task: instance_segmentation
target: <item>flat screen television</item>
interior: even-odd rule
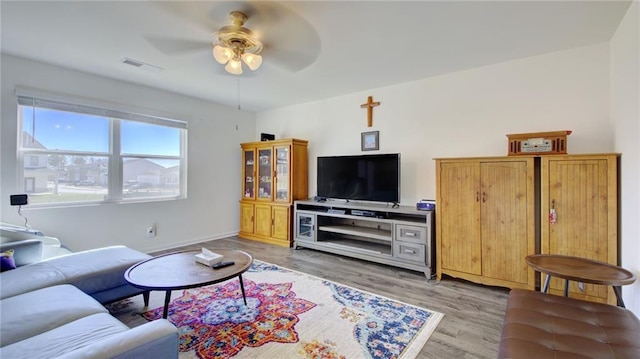
[[[400,154],[375,154],[373,155],[327,156],[317,158],[317,197],[351,200],[359,200],[379,202],[400,203]]]

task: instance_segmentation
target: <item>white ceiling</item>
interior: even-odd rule
[[[296,1],[289,2],[191,1],[1,1],[1,52],[179,93],[235,107],[239,102],[243,110],[258,111],[317,100],[515,59],[607,41],[614,33],[629,5],[629,1]],[[229,23],[228,12],[243,9],[251,14],[245,26],[259,33],[265,44],[263,65],[254,73],[247,69],[241,77],[227,74],[211,55],[211,33]],[[123,56],[163,68],[162,72],[152,72],[120,63]]]

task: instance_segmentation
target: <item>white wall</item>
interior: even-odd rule
[[[255,114],[163,91],[40,63],[8,55],[1,55],[1,111],[0,142],[1,153],[0,162],[0,221],[21,225],[25,222],[17,215],[16,207],[9,207],[9,194],[23,192],[17,181],[16,144],[17,131],[16,124],[17,110],[15,88],[21,86],[112,103],[125,108],[187,120],[189,132],[188,141],[188,199],[136,204],[116,204],[38,209],[28,206],[22,208],[32,227],[42,230],[45,234],[58,237],[74,251],[110,245],[121,244],[147,252],[236,234],[239,227],[239,211],[238,202],[241,192],[240,143],[255,140]],[[152,224],[157,225],[157,238],[146,239],[145,229]]]
[[[587,153],[610,152],[614,150],[612,130],[609,121],[609,44],[602,44],[507,62],[427,79],[264,112],[257,114],[256,133],[275,133],[277,138],[291,136],[309,139],[309,155],[310,195],[314,194],[316,186],[316,157],[322,155],[360,154],[360,132],[372,130],[380,130],[380,153],[400,152],[402,159],[401,205],[413,205],[420,198],[435,198],[435,157],[480,156],[503,156],[507,154],[507,134],[559,130],[574,130],[568,139],[569,153]],[[369,94],[382,104],[374,108],[372,128],[366,128],[366,110],[359,108]]]
[[[621,217],[621,265],[633,271],[640,277],[640,188],[640,89],[639,3],[635,1],[611,42],[507,62],[418,81],[260,113],[257,117],[257,132],[275,133],[278,137],[297,136],[310,140],[310,193],[315,190],[315,158],[320,155],[360,153],[360,133],[369,130],[380,130],[380,152],[400,152],[402,156],[402,204],[413,205],[419,198],[435,198],[435,174],[434,157],[480,156],[507,155],[507,134],[559,130],[573,130],[568,139],[568,153],[593,153],[622,152]],[[636,314],[640,314],[640,280],[623,288],[625,302]],[[382,104],[374,109],[374,126],[367,129],[365,110],[359,108],[369,94]]]
[[[622,224],[621,233],[621,258],[623,266],[633,272],[640,278],[640,197],[640,57],[640,3],[636,0],[628,10],[611,41],[611,117],[614,130],[615,150],[623,154],[621,160],[621,220]],[[623,287],[623,296],[626,305],[636,313],[640,313],[640,279],[632,285]]]

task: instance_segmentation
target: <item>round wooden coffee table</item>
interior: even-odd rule
[[[535,270],[547,274],[541,292],[548,292],[550,279],[553,276],[564,279],[565,283],[564,296],[568,298],[569,292],[569,280],[587,283],[602,285],[611,285],[616,296],[618,306],[625,307],[621,294],[621,290],[620,286],[625,285],[632,284],[636,279],[635,275],[624,268],[607,263],[590,259],[563,255],[542,254],[528,255],[525,259],[529,266]]]
[[[135,264],[125,272],[124,277],[132,286],[149,291],[157,290],[166,291],[163,312],[163,318],[167,318],[169,304],[171,297],[171,291],[205,286],[225,281],[234,277],[238,277],[244,300],[246,306],[246,299],[242,277],[242,273],[248,270],[253,262],[252,256],[244,251],[222,249],[210,249],[214,252],[224,256],[224,261],[234,261],[234,265],[218,269],[214,269],[209,266],[197,263],[194,256],[201,251],[187,251],[164,254]],[[148,291],[145,295],[145,305],[148,305]]]

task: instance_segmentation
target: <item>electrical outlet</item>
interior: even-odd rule
[[[156,236],[156,227],[154,226],[150,226],[152,227],[148,227],[146,232],[147,238],[152,238]]]

